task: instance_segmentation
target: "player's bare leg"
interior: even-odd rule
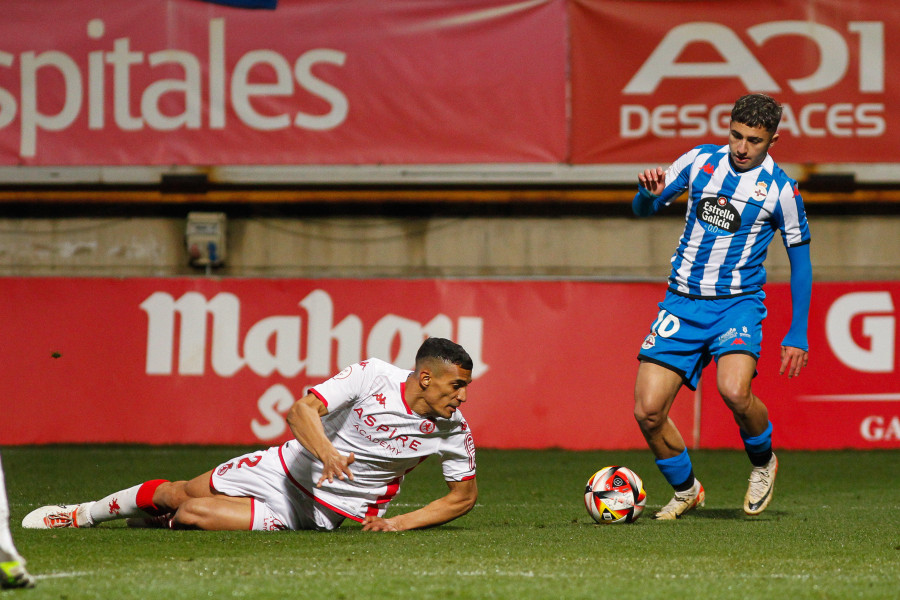
[[[705,491],[699,481],[695,479],[684,441],[673,421],[667,415],[682,384],[682,376],[664,367],[650,362],[641,362],[636,382],[634,415],[662,473],[675,490],[674,498],[655,514],[655,518],[666,520],[677,519],[686,512],[705,502]]]
[[[210,471],[187,481],[152,480],[113,493],[99,500],[80,504],[47,506],[37,509],[25,517],[22,524],[26,528],[44,529],[92,527],[107,521],[125,518],[130,527],[160,527],[235,530],[249,529],[251,524],[251,502],[249,498],[233,498],[218,493],[210,488]]]
[[[251,502],[249,498],[236,498],[217,493],[209,487],[211,471],[187,481],[165,482],[157,487],[153,495],[153,503],[161,515],[139,518],[128,518],[127,523],[130,528],[162,528],[218,530],[249,530],[252,524]]]
[[[252,525],[252,502],[250,498],[225,496],[214,491],[209,486],[211,471],[186,482],[173,482],[178,484],[158,491],[160,503],[174,511],[173,528],[183,528],[213,530],[249,530]],[[158,500],[155,494],[154,501]]]
[[[635,388],[635,398],[634,415],[649,447],[657,459],[667,459],[678,455],[685,450],[685,443],[680,433],[672,420],[668,418],[669,411],[682,384],[681,376],[670,370],[653,363],[641,362],[638,371]]]
[[[634,416],[648,445],[656,458],[663,459],[679,455],[684,451],[685,445],[681,433],[669,417],[669,412],[682,383],[681,375],[653,363],[642,362],[638,370],[637,381],[634,387]]]
[[[719,358],[717,370],[717,384],[719,392],[726,404],[732,412],[735,420],[743,433],[751,436],[757,436],[764,432],[768,425],[768,412],[766,407],[759,398],[752,393],[751,382],[755,372],[757,363],[756,359],[749,355],[740,353],[726,354]]]
[[[771,435],[772,427],[768,417],[768,410],[759,398],[751,392],[751,381],[756,369],[756,359],[749,355],[736,353],[723,356],[718,360],[717,386],[724,401],[731,410],[738,425],[749,457],[753,465],[743,506],[745,513],[752,515],[760,514],[769,504],[774,492],[774,483],[778,468],[778,461],[771,449]]]

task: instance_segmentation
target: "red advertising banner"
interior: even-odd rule
[[[546,166],[668,163],[697,143],[725,141],[730,107],[737,97],[750,91],[771,93],[786,105],[774,157],[784,164],[899,163],[900,149],[891,133],[900,127],[900,83],[887,74],[900,70],[900,15],[890,0],[766,0],[726,7],[714,0],[419,0],[344,0],[279,0],[276,10],[248,10],[193,0],[45,0],[8,3],[0,27],[0,167],[131,166],[397,166],[516,165],[512,178],[548,177]],[[46,35],[46,22],[52,15],[54,35]]]
[[[730,110],[735,99],[748,92],[766,92],[782,102],[785,109],[779,132],[782,137],[772,154],[781,163],[900,162],[900,149],[891,133],[900,127],[899,83],[888,74],[900,71],[900,14],[890,2],[831,0],[785,0],[730,4],[709,0],[669,1],[661,0],[575,0],[568,3],[572,38],[572,163],[668,163],[699,143],[726,143]]]
[[[871,283],[817,283],[813,289],[809,335],[810,350],[809,363],[798,378],[792,379],[777,375],[781,339],[789,328],[791,309],[789,288],[785,285],[767,285],[768,317],[764,325],[764,355],[759,364],[759,375],[753,383],[754,392],[768,407],[777,445],[787,448],[900,448],[900,339],[897,332],[900,319],[900,283],[875,282]],[[714,369],[706,369],[702,383],[701,443],[705,447],[741,447],[734,431],[733,419],[716,392]]]
[[[412,368],[415,351],[426,335],[452,338],[465,346],[475,360],[474,379],[463,411],[480,447],[599,449],[644,448],[644,443],[632,416],[636,355],[662,300],[664,284],[525,281],[370,280],[0,278],[0,335],[5,341],[0,359],[0,445],[82,442],[125,442],[163,444],[273,444],[289,437],[283,416],[295,398],[347,365],[371,356]],[[768,285],[770,316],[755,391],[767,404],[776,430],[776,445],[786,448],[900,448],[900,379],[898,375],[897,315],[900,304],[900,283],[815,285],[810,328],[811,364],[798,379],[777,376],[779,340],[787,329],[790,303],[787,284]],[[691,447],[739,447],[736,426],[717,396],[712,366],[703,380],[699,415],[694,393],[683,389],[671,413]]]
[[[8,3],[0,26],[0,165],[208,165],[387,164],[560,162],[566,154],[566,36],[564,3],[503,0],[409,1],[329,0],[280,0],[276,10],[245,10],[193,0],[144,0],[135,3],[112,0],[46,0]],[[53,35],[47,35],[47,19],[53,19]]]

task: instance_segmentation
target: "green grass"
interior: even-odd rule
[[[645,516],[632,525],[595,525],[581,503],[584,484],[595,470],[608,464],[626,464],[644,477],[649,509],[663,505],[672,495],[647,452],[479,451],[479,502],[473,513],[438,529],[389,534],[368,534],[349,522],[333,533],[300,532],[254,533],[130,530],[118,522],[87,530],[32,531],[20,529],[21,518],[37,505],[94,499],[150,478],[189,478],[247,449],[217,447],[53,446],[4,448],[2,453],[11,505],[13,536],[39,581],[35,590],[2,592],[3,597],[74,599],[319,598],[337,599],[458,598],[646,599],[728,598],[741,599],[897,598],[900,594],[900,451],[780,452],[779,478],[772,506],[757,518],[745,517],[740,507],[750,466],[742,453],[727,451],[693,452],[695,468],[707,491],[707,506],[676,522],[656,522]],[[446,492],[434,457],[410,475],[389,513],[406,512]]]

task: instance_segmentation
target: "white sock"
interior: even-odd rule
[[[89,515],[91,523],[100,523],[111,520],[135,517],[157,516],[160,512],[152,502],[153,493],[158,486],[167,481],[163,480],[152,480],[112,494],[91,504],[89,508]]]

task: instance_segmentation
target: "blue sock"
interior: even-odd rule
[[[772,438],[773,426],[770,421],[767,427],[763,433],[757,436],[749,437],[742,430],[740,433],[744,443],[745,450],[751,462],[755,466],[765,466],[771,458],[772,454]]]
[[[684,491],[690,488],[694,482],[694,476],[691,461],[686,448],[682,453],[674,457],[663,459],[657,459],[656,464],[663,475],[670,485],[677,491]]]

